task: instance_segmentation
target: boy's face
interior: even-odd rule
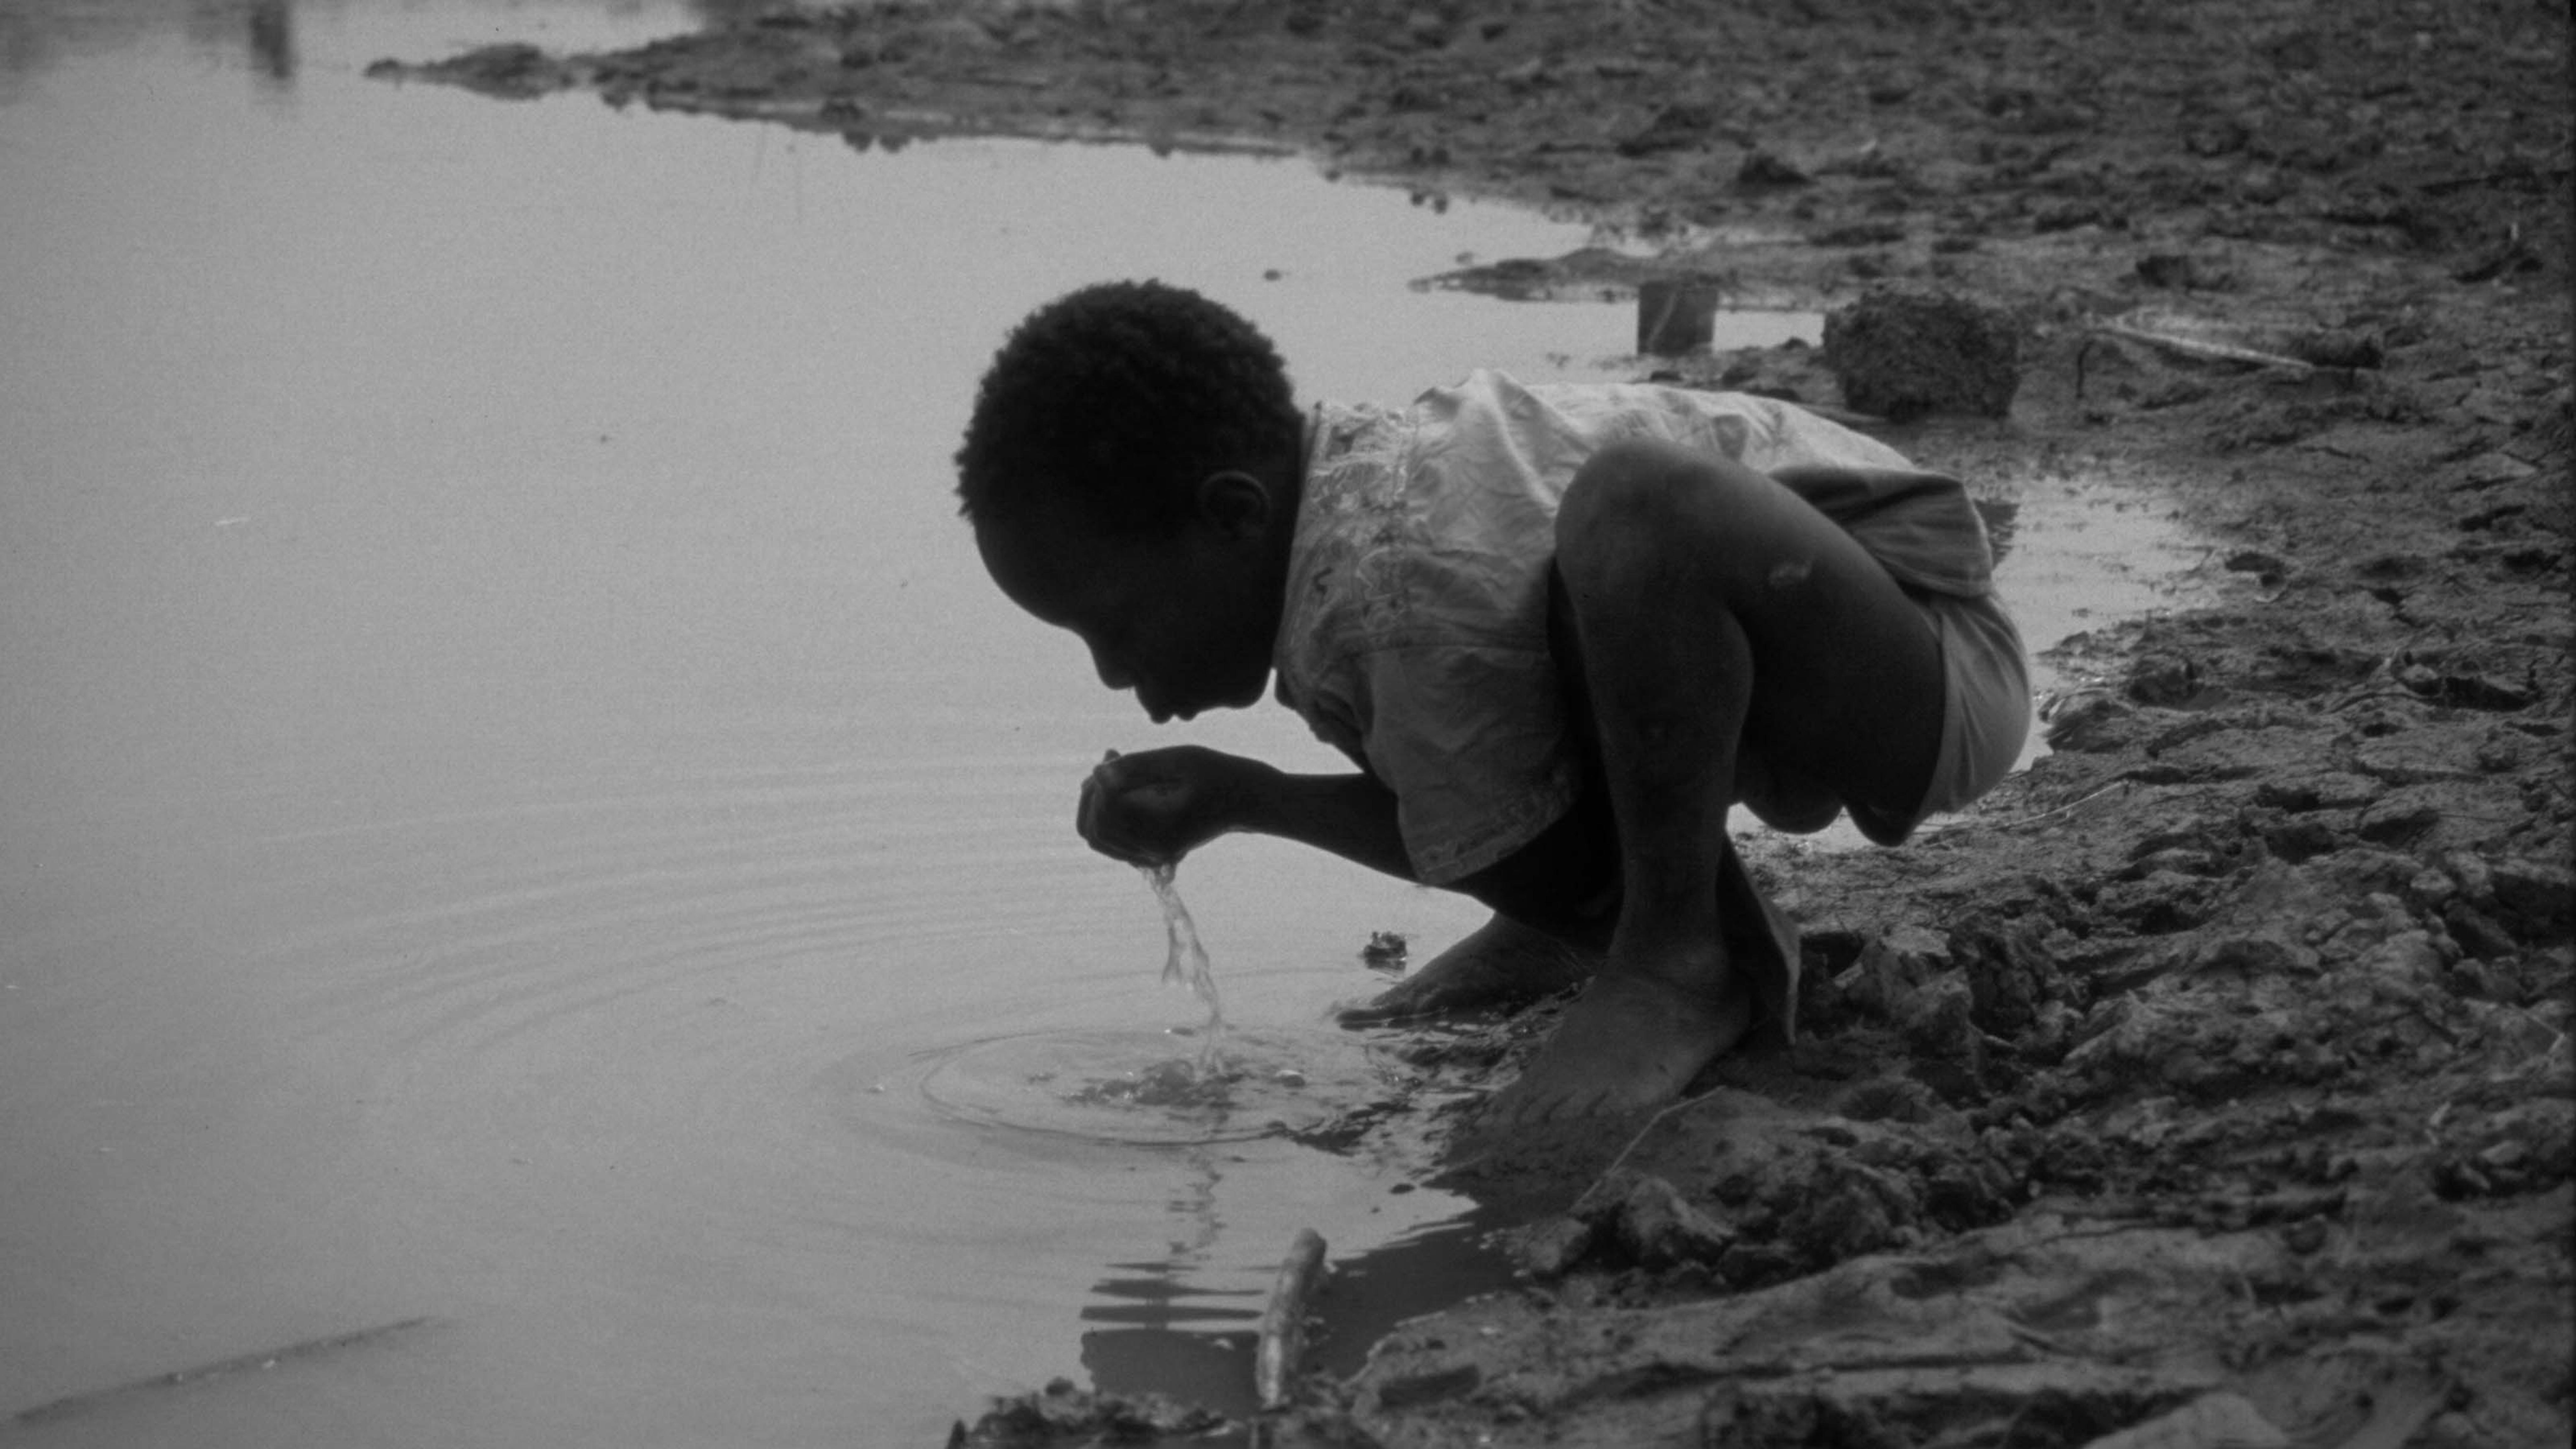
[[[1006,595],[1037,619],[1074,632],[1089,649],[1100,680],[1111,689],[1131,689],[1154,722],[1190,718],[1206,708],[1247,706],[1260,700],[1267,683],[1280,610],[1278,569],[1267,565],[1266,527],[1249,527],[1221,512],[1193,518],[1170,536],[1132,536],[1105,531],[1072,505],[1049,496],[1015,517],[977,526],[978,548],[988,572]]]

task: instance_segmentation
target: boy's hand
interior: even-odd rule
[[[1148,866],[1172,862],[1214,837],[1237,827],[1253,774],[1267,768],[1258,762],[1197,746],[1178,746],[1124,756],[1113,752],[1085,779],[1078,802],[1076,830],[1095,850],[1133,865]]]

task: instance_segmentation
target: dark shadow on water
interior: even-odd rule
[[[1096,1392],[1128,1396],[1152,1393],[1238,1419],[1250,1416],[1257,1407],[1252,1385],[1256,1339],[1253,1331],[1227,1334],[1195,1334],[1159,1329],[1117,1329],[1086,1331],[1080,1341],[1081,1362],[1091,1377]]]
[[[1111,1264],[1116,1276],[1093,1286],[1093,1293],[1113,1301],[1083,1309],[1083,1322],[1114,1325],[1084,1331],[1080,1355],[1096,1392],[1126,1395],[1155,1393],[1241,1419],[1256,1410],[1253,1382],[1260,1294],[1193,1290],[1180,1281],[1181,1263]],[[1339,1378],[1358,1371],[1370,1347],[1401,1322],[1510,1285],[1513,1266],[1487,1239],[1494,1225],[1472,1215],[1413,1231],[1384,1246],[1333,1262],[1331,1276],[1313,1303],[1320,1328],[1306,1368]]]
[[[294,0],[49,0],[0,0],[0,102],[10,98],[6,81],[38,74],[68,55],[114,49],[159,34],[177,34],[202,55],[229,60],[238,53],[262,88],[280,93],[291,90],[299,64]]]
[[[1972,503],[1987,529],[1995,563],[1999,566],[2008,555],[2014,542],[2021,505],[2015,500],[1973,499]]]
[[[1097,1301],[1080,1311],[1082,1323],[1110,1325],[1083,1331],[1080,1357],[1097,1391],[1125,1395],[1155,1393],[1240,1418],[1255,1410],[1252,1378],[1261,1296],[1253,1290],[1199,1290],[1183,1281],[1191,1260],[1184,1260],[1109,1265],[1113,1275],[1091,1286]]]
[[[291,87],[298,65],[293,7],[282,0],[260,0],[249,8],[247,19],[248,45],[259,75],[268,84],[281,88]]]
[[[1404,1321],[1510,1285],[1514,1269],[1509,1259],[1487,1239],[1497,1225],[1479,1212],[1422,1228],[1384,1246],[1339,1263],[1315,1302],[1324,1327],[1309,1366],[1342,1378],[1359,1370],[1371,1346]]]

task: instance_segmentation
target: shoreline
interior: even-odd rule
[[[1805,931],[1804,1040],[1723,1061],[1682,1108],[1458,1163],[1436,1098],[1506,1081],[1549,1007],[1422,1043],[1415,1108],[1373,1118],[1368,1139],[1513,1220],[1523,1283],[1403,1326],[1348,1381],[1309,1380],[1267,1431],[1306,1444],[2091,1443],[2121,1431],[2450,1445],[2566,1442],[2576,1353],[2576,1069],[2567,1034],[2576,947],[2571,788],[2568,24],[2562,7],[2212,0],[2151,9],[1969,0],[1674,7],[1539,0],[1482,5],[1097,3],[779,11],[611,56],[551,57],[520,46],[370,70],[516,96],[586,88],[612,102],[784,122],[883,145],[944,118],[973,133],[1239,139],[1422,193],[1523,201],[1665,247],[1651,262],[1589,249],[1451,279],[1481,288],[1624,287],[1662,275],[1713,279],[1735,295],[1838,308],[1887,285],[1961,295],[2013,319],[2020,388],[2005,418],[1939,414],[1874,430],[1925,464],[1973,478],[2110,479],[2163,490],[2212,538],[2211,603],[2094,631],[2051,652],[2071,688],[2051,711],[2052,754],[1900,851],[1761,853],[1753,866]],[[1654,363],[1680,381],[1846,402],[1812,350],[1784,348]],[[1135,1407],[1035,1392],[987,1417],[961,1443],[1081,1442]]]

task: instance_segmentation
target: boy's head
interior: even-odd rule
[[[1041,494],[1071,502],[1106,532],[1169,534],[1189,517],[1195,484],[1210,474],[1234,468],[1258,474],[1293,464],[1302,442],[1302,422],[1284,365],[1270,341],[1246,319],[1192,291],[1150,281],[1093,284],[1039,308],[1011,333],[984,377],[958,461],[961,511],[980,528],[1024,511]]]
[[[1146,281],[1088,286],[1036,311],[1011,334],[983,380],[959,461],[958,493],[988,571],[1007,595],[1037,618],[1075,632],[1090,650],[1104,685],[1130,690],[1155,720],[1255,702],[1267,681],[1298,494],[1303,422],[1278,353],[1251,323],[1194,293]]]

